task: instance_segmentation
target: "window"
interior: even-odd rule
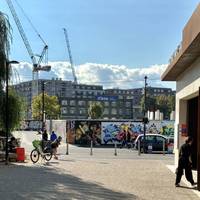
[[[105,101],[104,104],[104,106],[109,106],[109,102],[107,101]]]
[[[70,106],[75,106],[75,100],[70,100]]]
[[[86,109],[82,108],[79,109],[79,114],[81,115],[85,115],[86,113]]]
[[[131,102],[127,102],[125,103],[126,107],[131,107]]]
[[[66,107],[62,107],[61,110],[61,114],[66,114],[67,112],[67,108]]]
[[[121,95],[119,95],[119,99],[123,99],[123,96]]]
[[[104,110],[104,115],[108,115],[109,114],[109,110],[110,109],[106,108]]]
[[[119,115],[123,115],[123,110],[121,109],[119,109]]]
[[[112,107],[116,107],[116,102],[114,101],[112,101],[111,104]]]
[[[62,100],[62,103],[60,104],[64,105],[68,105],[67,100]]]
[[[70,108],[70,114],[75,114],[75,108]]]
[[[133,97],[131,96],[127,96],[126,99],[133,99]]]
[[[85,101],[78,101],[78,105],[81,106],[85,106],[86,102],[85,104]]]
[[[118,114],[117,113],[117,109],[113,108],[111,110],[111,114],[114,115]]]

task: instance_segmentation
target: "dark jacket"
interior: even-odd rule
[[[182,145],[180,149],[179,155],[179,159],[180,161],[185,163],[186,164],[190,163],[191,149],[191,145],[187,143],[186,143]]]

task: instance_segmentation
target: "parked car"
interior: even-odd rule
[[[165,142],[165,151],[168,151],[168,141],[167,137],[164,136],[159,134],[146,134],[145,137],[146,138],[145,147],[144,147],[146,152],[149,151],[163,151],[163,142]],[[137,150],[138,148],[138,141],[140,141],[140,149],[143,150],[143,146],[144,138],[143,134],[139,135],[138,136],[134,142],[134,146]]]

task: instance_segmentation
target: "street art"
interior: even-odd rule
[[[98,145],[101,144],[101,122],[95,121],[75,121],[75,143],[77,144],[86,145],[90,144],[91,140],[92,140],[94,145]]]
[[[137,136],[139,134],[142,132],[142,123],[135,122],[102,122],[102,126],[101,139],[102,144],[107,144],[115,142],[121,142],[123,139],[124,134],[130,133],[131,140],[134,140]]]
[[[67,136],[69,143],[73,143],[83,145],[89,145],[92,139],[94,145],[105,144],[113,144],[114,142],[121,143],[123,139],[123,135],[129,133],[130,133],[131,140],[134,141],[136,137],[140,134],[143,134],[144,126],[145,125],[141,122],[134,122],[128,121],[128,122],[107,121],[83,120],[76,120],[70,121],[70,120],[66,122],[66,128]],[[146,126],[146,133],[153,133],[160,134],[164,135],[168,137],[173,137],[174,135],[174,121],[150,121]]]
[[[143,123],[139,122],[102,122],[102,129],[101,138],[102,144],[107,144],[115,142],[113,141],[121,142],[122,140],[122,136],[124,133],[125,132],[130,132],[131,138],[131,140],[134,140],[139,134],[143,134],[144,127]],[[147,124],[146,125],[146,133],[155,134],[160,134],[164,135],[168,137],[173,137],[174,135],[174,121],[151,121]]]

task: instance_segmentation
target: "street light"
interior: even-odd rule
[[[44,96],[45,90],[45,84],[49,83],[51,81],[45,81],[47,82],[43,81],[42,82],[42,132],[44,132],[45,126],[45,120],[46,122],[45,115],[45,94]]]
[[[7,165],[9,160],[8,159],[8,143],[9,127],[9,103],[8,92],[9,82],[8,84],[9,80],[9,69],[12,63],[13,64],[20,64],[18,63],[20,62],[16,61],[12,60],[14,61],[7,61],[6,64],[6,125],[5,123],[6,127],[6,149],[5,160],[5,164]]]
[[[144,131],[144,135],[143,138],[144,136],[143,143],[143,153],[145,153],[145,149],[146,139],[146,123],[148,122],[148,118],[146,118],[146,92],[147,80],[147,76],[144,77],[145,81],[144,94],[144,112],[143,121],[144,129],[143,127]]]

